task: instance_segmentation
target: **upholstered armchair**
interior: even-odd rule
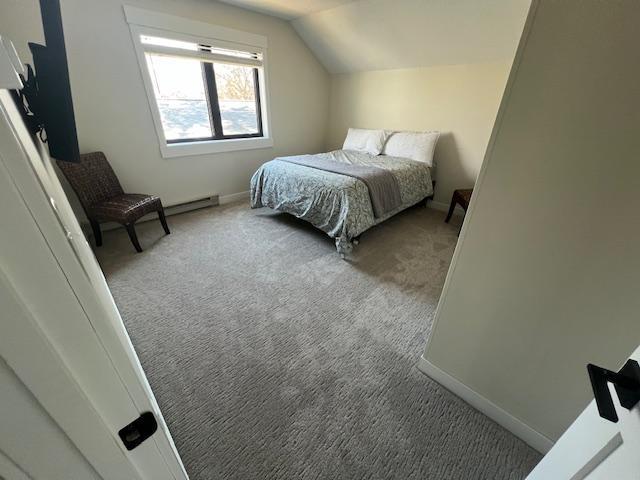
[[[138,253],[142,251],[135,229],[134,223],[146,214],[157,211],[159,219],[166,234],[170,233],[160,198],[153,195],[124,193],[119,181],[103,152],[94,152],[81,155],[80,163],[58,162],[59,167],[78,197],[92,228],[97,246],[102,246],[102,238],[100,223],[109,222],[116,222],[122,224],[126,229],[133,245]]]

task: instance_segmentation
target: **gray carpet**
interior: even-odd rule
[[[535,451],[418,371],[414,365],[422,352],[455,243],[458,224],[445,225],[442,213],[416,206],[365,233],[350,262],[341,261],[328,237],[296,219],[266,210],[251,211],[245,204],[235,204],[169,217],[172,234],[165,238],[158,222],[143,223],[138,229],[145,253],[135,254],[123,230],[107,232],[98,254],[109,284],[188,471],[192,479],[523,479],[541,457]]]

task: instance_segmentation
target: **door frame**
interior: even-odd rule
[[[96,470],[106,478],[117,478],[109,467],[108,454],[116,455],[115,446],[141,478],[165,478],[184,480],[188,477],[181,460],[99,266],[66,197],[44,145],[29,133],[8,89],[18,87],[11,74],[12,64],[4,60],[0,45],[0,172],[14,191],[17,209],[25,214],[11,219],[10,212],[3,213],[7,243],[12,241],[13,222],[29,227],[33,237],[57,266],[59,280],[72,292],[78,309],[76,314],[43,317],[43,305],[36,305],[46,297],[49,277],[38,275],[44,267],[35,262],[46,257],[16,250],[15,258],[5,258],[0,284],[13,298],[16,305],[22,305],[22,314],[29,322],[3,321],[3,341],[0,345],[0,354]],[[135,450],[127,451],[117,435],[117,431],[145,411],[153,412],[158,423],[158,431]],[[92,359],[95,363],[93,373],[102,372],[108,377],[91,377],[88,364]],[[66,388],[52,388],[52,378],[59,380]],[[110,438],[102,438],[104,433],[93,427],[102,424]],[[112,391],[105,391],[105,383],[116,387]],[[70,398],[60,398],[66,389]],[[49,375],[42,374],[50,367]]]
[[[505,110],[509,101],[513,85],[517,78],[524,51],[527,45],[536,14],[541,0],[530,0],[529,8],[496,116],[478,176],[476,180],[472,197],[464,217],[463,222],[436,309],[434,315],[430,333],[427,338],[424,350],[417,363],[417,368],[423,373],[436,381],[539,452],[545,454],[553,447],[554,441],[536,430],[444,371],[439,368],[428,360],[428,353],[438,328],[443,306],[447,301],[453,278],[467,238],[468,230],[474,220],[476,204],[483,193],[483,187],[487,169],[492,157],[496,139],[501,130]]]

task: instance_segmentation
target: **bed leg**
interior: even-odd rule
[[[343,260],[346,259],[347,255],[351,253],[353,249],[353,244],[350,240],[345,237],[337,237],[335,241],[336,248],[338,253]]]

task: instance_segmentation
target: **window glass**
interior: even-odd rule
[[[157,101],[165,136],[168,141],[204,138],[209,138],[213,136],[201,65],[199,61],[194,59],[169,57],[151,54],[146,54],[147,61],[155,95]]]
[[[222,126],[224,135],[239,135],[258,134],[260,130],[257,110],[256,89],[256,69],[252,67],[215,63],[214,68]]]
[[[150,35],[140,35],[139,39],[145,51],[145,59],[157,106],[164,137],[167,143],[259,137],[263,136],[259,87],[263,54],[234,50],[208,45]]]

